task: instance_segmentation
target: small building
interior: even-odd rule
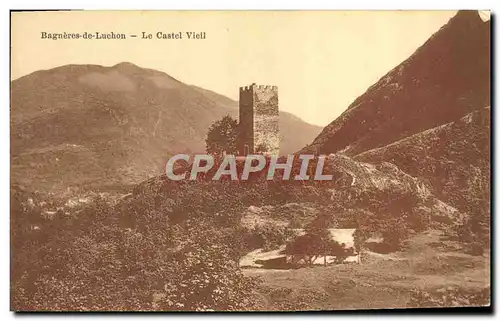
[[[342,258],[332,255],[316,255],[312,253],[294,253],[289,250],[286,251],[286,262],[295,265],[307,265],[312,260],[312,265],[327,265],[337,263],[360,263],[360,256],[355,247],[355,241],[354,243],[356,229],[354,228],[346,229],[332,228],[328,230],[331,240],[335,241],[345,248],[346,252],[346,256]],[[296,236],[300,236],[305,235],[306,232],[302,229],[294,229]],[[328,249],[324,250],[328,252]]]
[[[347,252],[340,263],[336,256],[326,255],[316,255],[305,253],[291,253],[287,249],[287,245],[282,245],[277,249],[269,251],[264,251],[261,249],[257,249],[244,256],[240,261],[240,267],[269,268],[281,268],[288,269],[293,267],[309,265],[312,258],[312,265],[327,265],[341,263],[360,263],[360,256],[355,249],[354,240],[354,235],[357,229],[327,229],[332,239],[343,245]],[[294,229],[295,237],[305,235],[305,230],[301,229]],[[288,240],[290,244],[294,240]]]

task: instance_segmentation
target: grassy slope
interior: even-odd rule
[[[259,291],[261,299],[261,307],[266,310],[280,310],[284,309],[299,310],[333,310],[406,308],[410,297],[410,293],[413,289],[430,290],[449,288],[480,290],[489,286],[490,271],[489,266],[489,256],[477,257],[457,252],[458,244],[452,241],[446,241],[441,232],[432,230],[409,239],[406,251],[385,255],[367,252],[363,254],[364,259],[362,264],[348,264],[323,267],[304,268],[295,270],[277,270],[247,269],[243,271],[246,275],[260,277],[264,281]]]

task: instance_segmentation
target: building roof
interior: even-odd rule
[[[333,240],[334,240],[342,244],[343,243],[345,244],[346,248],[354,247],[354,234],[356,230],[355,228],[339,229],[341,228],[330,228],[328,230]],[[298,236],[303,235],[306,233],[304,229],[294,229],[294,231]]]

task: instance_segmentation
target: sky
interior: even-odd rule
[[[325,126],[337,117],[359,96],[389,71],[407,58],[454,15],[456,11],[221,11],[202,12],[192,11],[75,11],[71,12],[34,12],[12,13],[11,28],[11,74],[13,79],[41,70],[68,64],[95,64],[109,66],[122,62],[130,62],[142,67],[160,70],[181,81],[211,90],[237,100],[240,86],[255,84],[279,86],[279,108],[294,114],[310,123]],[[124,40],[42,39],[41,33],[81,33],[90,32],[135,34],[139,37]],[[156,32],[183,32],[183,39],[156,39]],[[187,39],[186,32],[205,32],[206,38],[197,40]],[[142,32],[151,33],[154,39],[141,39]]]

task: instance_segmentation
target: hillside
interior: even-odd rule
[[[273,181],[266,181],[266,170],[252,174],[249,181],[212,181],[211,176],[215,171],[211,171],[203,180],[172,182],[164,175],[147,180],[134,188],[132,195],[118,205],[117,211],[121,213],[125,225],[131,227],[146,226],[157,220],[164,220],[166,215],[172,222],[189,221],[193,215],[211,219],[215,217],[228,215],[230,219],[221,223],[225,226],[233,227],[243,223],[248,215],[262,222],[277,222],[285,226],[294,225],[303,227],[319,216],[325,217],[333,227],[361,227],[371,230],[376,228],[370,219],[390,216],[410,221],[434,219],[437,227],[442,221],[448,226],[459,223],[463,217],[459,211],[438,199],[422,181],[406,173],[391,163],[383,162],[376,165],[354,160],[348,156],[337,154],[331,154],[326,159],[324,172],[334,175],[333,181],[281,181],[278,177]],[[298,173],[299,161],[294,166],[292,173]],[[314,165],[309,165],[310,170],[314,171]]]
[[[371,149],[384,146],[416,133],[456,120],[468,113],[490,105],[490,21],[483,22],[476,11],[461,11],[438,31],[410,57],[390,71],[351,104],[342,115],[325,127],[321,133],[304,151],[323,153],[343,152],[349,155],[355,155]]]
[[[14,182],[40,189],[61,190],[70,187],[86,186],[93,188],[103,186],[118,186],[136,183],[161,173],[163,164],[171,154],[203,152],[207,130],[212,123],[227,114],[238,117],[237,102],[218,94],[195,86],[187,85],[162,72],[138,67],[130,63],[121,63],[111,67],[92,65],[70,65],[36,72],[13,81],[11,85],[11,132],[12,176]],[[282,112],[280,117],[281,139],[281,153],[288,153],[299,149],[319,133],[320,128],[306,123],[291,114]],[[295,136],[297,132],[301,132],[300,139]]]
[[[428,186],[436,197],[468,215],[486,219],[489,215],[490,181],[490,70],[490,23],[482,21],[476,11],[460,11],[410,57],[383,77],[350,105],[344,113],[327,126],[311,145],[304,148],[301,152],[339,153],[351,156],[355,160],[372,164],[391,163]]]
[[[490,146],[491,142],[490,131],[490,106],[470,113],[456,121],[439,126],[411,136],[383,147],[370,150],[357,155],[355,159],[360,161],[372,163],[389,162],[395,164],[405,172],[427,183],[438,197],[452,204],[463,211],[489,211],[490,187]]]

